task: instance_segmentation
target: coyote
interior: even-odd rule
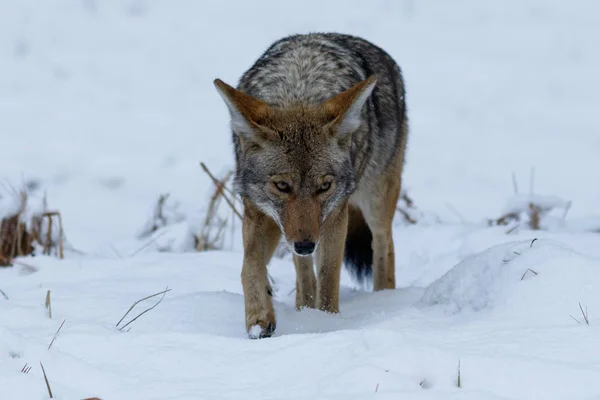
[[[213,82],[229,110],[236,164],[235,187],[244,204],[243,231],[244,256],[241,276],[245,302],[246,329],[250,338],[264,338],[274,334],[276,323],[267,266],[282,235],[292,250],[296,273],[296,308],[310,307],[333,313],[339,312],[339,292],[342,261],[359,283],[370,277],[375,291],[395,288],[395,268],[392,223],[400,190],[408,132],[403,78],[400,67],[384,50],[361,38],[337,33],[313,33],[286,37],[272,44],[250,69],[244,73],[236,89],[218,79]],[[313,256],[316,261],[316,278],[313,266]]]

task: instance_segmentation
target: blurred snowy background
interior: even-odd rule
[[[0,272],[0,285],[11,301],[0,300],[0,399],[39,399],[47,397],[38,367],[29,374],[18,373],[25,361],[34,366],[43,358],[58,399],[101,395],[108,399],[260,398],[363,399],[375,394],[393,399],[408,392],[414,398],[460,398],[454,383],[459,355],[464,369],[462,399],[600,398],[598,329],[584,331],[568,314],[581,318],[577,302],[588,304],[592,315],[600,310],[597,288],[600,280],[600,189],[600,51],[600,3],[593,1],[520,0],[488,2],[473,0],[280,1],[106,0],[0,0],[0,194],[6,207],[12,188],[29,187],[32,200],[47,196],[50,208],[60,210],[69,244],[87,255],[68,253],[64,262],[45,257],[24,260],[36,271],[17,266]],[[127,257],[147,241],[139,239],[160,193],[170,193],[172,221],[190,223],[167,235],[185,245],[185,237],[204,217],[214,185],[198,165],[203,160],[219,178],[234,166],[227,111],[211,82],[217,77],[233,84],[273,41],[291,33],[335,31],[364,36],[389,52],[404,69],[411,125],[404,187],[424,216],[414,227],[398,223],[396,239],[398,291],[380,294],[358,293],[345,286],[341,317],[293,311],[293,269],[289,259],[275,260],[272,272],[280,287],[276,297],[280,336],[259,344],[245,340],[239,271],[242,260],[237,236],[232,251],[159,255],[151,245],[135,257]],[[521,195],[535,194],[541,205],[560,205],[553,216],[542,220],[544,231],[528,231],[526,225],[487,228],[487,220],[527,208],[531,197],[514,197],[513,172]],[[169,284],[175,290],[128,334],[116,332],[113,325],[132,302]],[[43,299],[47,289],[53,289],[55,321],[44,317]],[[544,239],[538,252],[512,263],[512,258],[527,251],[533,237]],[[45,348],[63,317],[68,321],[51,353]],[[528,281],[519,279],[529,269],[538,272]],[[273,381],[265,382],[262,373],[272,373]]]

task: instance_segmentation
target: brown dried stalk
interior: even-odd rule
[[[404,208],[400,205],[396,207],[396,209],[403,217],[406,222],[412,225],[416,224],[417,222],[409,213],[408,211],[403,208],[410,209],[415,209],[414,202],[406,193],[402,193],[400,197],[400,201],[404,202]]]
[[[533,230],[539,230],[540,228],[540,212],[539,207],[530,202],[529,206],[530,228]]]
[[[139,303],[162,294],[161,299],[153,306],[147,309],[135,317],[126,324],[119,328],[120,332],[122,330],[140,317],[147,312],[151,310],[157,306],[163,299],[167,292],[172,291],[168,287],[162,291],[145,297],[134,302],[132,305],[119,321],[117,322],[116,327],[119,327],[120,324],[125,318],[135,307]]]
[[[224,231],[227,224],[227,220],[219,221],[217,213],[221,200],[225,199],[232,211],[238,218],[242,219],[242,216],[235,206],[235,194],[226,187],[226,182],[232,177],[232,171],[229,171],[222,180],[219,180],[213,175],[205,164],[201,162],[200,164],[205,173],[208,175],[215,185],[215,190],[210,199],[204,222],[199,235],[195,237],[196,243],[196,251],[203,251],[221,248],[224,237]],[[216,233],[211,235],[211,231],[215,228],[216,224]],[[230,199],[226,193],[228,193],[232,196],[233,200]]]
[[[49,290],[47,290],[47,292],[45,300],[45,306],[48,311],[48,315],[51,320],[52,318],[51,299],[51,291]]]
[[[49,395],[50,398],[53,398],[53,395],[50,386],[47,376],[45,372],[45,370],[42,363],[40,361],[40,365],[43,372],[44,378]]]
[[[228,191],[235,200],[235,196],[229,189],[225,188],[225,182],[228,180],[232,173],[231,171],[227,173],[227,178],[220,181],[216,178],[214,176],[203,162],[199,163],[206,174],[209,176],[218,189],[219,195],[223,196],[228,204],[239,218],[243,219],[241,214],[236,208],[234,204],[227,196],[223,191]]]
[[[22,216],[26,208],[27,200],[27,196],[26,192],[22,191],[18,193],[19,199],[19,208],[15,214],[5,217],[0,220],[0,266],[11,266],[14,258],[31,254],[33,251],[32,240],[32,236],[27,232],[25,223],[22,222]]]
[[[64,324],[66,320],[65,318],[63,321],[56,332],[53,338],[48,347],[48,350],[50,350],[50,349],[57,337]]]

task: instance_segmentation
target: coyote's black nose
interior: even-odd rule
[[[315,243],[311,241],[302,241],[300,242],[295,242],[294,245],[294,249],[297,254],[302,255],[308,255],[312,254],[315,248]]]

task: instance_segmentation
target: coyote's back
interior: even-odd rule
[[[400,68],[385,51],[364,39],[342,34],[320,33],[287,37],[272,44],[250,69],[243,74],[236,90],[217,79],[216,84],[230,110],[236,161],[235,185],[245,204],[244,230],[245,252],[243,275],[248,330],[255,323],[261,327],[260,336],[268,336],[274,327],[272,303],[257,292],[268,286],[261,271],[268,261],[282,232],[293,250],[297,274],[297,306],[318,307],[335,313],[338,307],[339,267],[343,255],[350,270],[359,279],[372,273],[375,290],[395,287],[393,246],[391,226],[400,189],[407,135],[407,123],[404,86]],[[317,283],[312,270],[312,254],[315,250],[319,272]],[[261,234],[261,245],[249,236]],[[271,328],[265,325],[264,319],[273,324]],[[253,310],[261,310],[259,318]]]

